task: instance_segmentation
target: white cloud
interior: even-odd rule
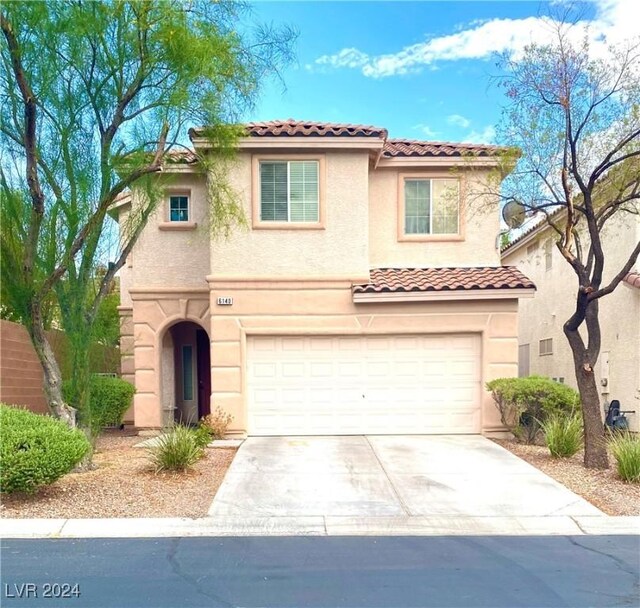
[[[509,52],[516,56],[524,50],[525,46],[533,42],[544,44],[551,41],[553,36],[552,21],[547,17],[528,17],[521,19],[495,19],[468,24],[467,28],[448,35],[431,38],[425,41],[405,47],[394,53],[377,56],[371,56],[355,48],[346,48],[333,55],[324,55],[314,61],[316,65],[336,67],[359,68],[365,76],[376,78],[415,73],[440,61],[454,61],[464,59],[486,59],[497,53]],[[586,31],[595,54],[601,54],[609,44],[636,36],[638,20],[637,0],[598,0],[596,7],[596,17],[591,21],[581,21],[573,31],[576,40],[580,40]]]
[[[433,140],[437,138],[440,132],[435,131],[427,125],[422,123],[413,126],[412,129],[420,131],[421,135]]]
[[[322,65],[320,66],[326,65],[337,68],[343,67],[352,68],[361,67],[367,64],[369,60],[369,56],[355,48],[346,48],[334,55],[324,55],[315,60],[315,64]]]
[[[493,144],[495,140],[496,134],[494,126],[489,125],[480,130],[473,130],[464,137],[462,139],[463,142],[470,143]]]
[[[470,126],[471,122],[470,120],[463,116],[458,114],[452,114],[447,117],[447,123],[456,126],[467,129]]]

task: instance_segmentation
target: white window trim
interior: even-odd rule
[[[252,159],[252,229],[257,230],[324,230],[326,221],[325,211],[326,207],[326,165],[324,155],[312,154],[289,154],[285,155],[279,154],[255,154]],[[318,221],[308,222],[290,221],[290,206],[287,202],[287,221],[281,220],[274,221],[261,219],[261,185],[260,162],[287,162],[288,192],[290,187],[289,170],[289,163],[299,161],[312,161],[318,162]]]
[[[286,164],[287,172],[287,223],[292,223],[291,216],[291,164],[295,162],[306,162],[303,160],[292,159],[288,160],[266,160],[264,159],[260,161],[260,169],[263,163],[282,163]],[[318,196],[316,202],[318,219],[320,216],[320,177],[319,172],[320,168],[318,162],[317,175],[318,179],[317,182]],[[262,208],[261,189],[260,191],[260,222],[281,222],[284,220],[266,220],[262,218]],[[299,223],[314,224],[319,220],[309,221],[303,221]],[[260,180],[262,179],[262,175],[260,171]]]
[[[164,211],[163,215],[164,219],[159,225],[159,229],[165,231],[185,231],[197,229],[197,224],[193,219],[193,202],[190,190],[182,189],[171,190],[165,192],[165,196]],[[187,220],[171,220],[171,197],[187,197]]]
[[[191,196],[187,193],[170,193],[168,196],[169,215],[168,220],[174,223],[186,223],[192,221],[191,214]],[[173,198],[186,198],[187,207],[186,208],[187,216],[187,220],[173,220],[171,217],[171,204]]]
[[[433,174],[415,173],[398,173],[397,221],[397,240],[401,242],[456,241],[464,241],[466,229],[466,216],[463,205],[465,188],[465,181],[464,176],[453,176],[449,173],[438,172]],[[458,233],[433,234],[433,232],[427,233],[405,233],[406,211],[405,185],[407,180],[428,180],[430,184],[430,194],[433,180],[443,180],[456,181],[458,185]],[[432,231],[433,214],[430,214],[430,230]]]

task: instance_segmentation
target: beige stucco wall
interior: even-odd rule
[[[548,230],[536,237],[539,245],[535,253],[527,254],[527,243],[504,256],[503,263],[516,266],[537,285],[536,298],[521,302],[519,325],[519,344],[530,344],[530,373],[554,377],[564,377],[566,383],[576,388],[575,375],[571,351],[563,331],[563,325],[573,312],[577,282],[575,274],[554,246],[552,250],[552,269],[546,270],[543,242],[552,234]],[[602,391],[600,400],[620,399],[623,409],[636,410],[637,414],[627,416],[633,429],[640,431],[640,290],[621,284],[614,292],[600,300],[600,319],[602,338],[601,354],[609,352],[609,374],[608,393],[601,385],[603,356],[596,365],[596,376]],[[628,215],[621,215],[610,221],[602,237],[606,263],[603,285],[617,273],[640,238],[640,217]],[[539,355],[539,339],[553,338],[553,355]]]
[[[131,306],[120,306],[118,310],[120,319],[120,348],[121,370],[121,377],[135,386],[135,368],[133,327],[132,310]],[[134,405],[132,404],[123,417],[124,424],[134,424]],[[126,295],[130,302],[130,296],[127,290]]]
[[[191,219],[198,225],[192,230],[173,229],[165,224],[168,217],[168,204],[166,200],[159,205],[149,220],[133,250],[132,258],[131,279],[125,278],[125,283],[135,288],[148,287],[207,287],[205,278],[209,273],[209,208],[207,202],[205,178],[199,175],[181,173],[172,175],[166,189],[182,192],[186,191],[190,193],[190,206]],[[128,303],[123,298],[123,304]]]
[[[368,277],[369,264],[368,249],[368,194],[369,188],[368,175],[369,157],[366,151],[343,151],[327,150],[319,154],[325,158],[324,208],[325,226],[321,229],[255,229],[235,230],[230,237],[211,240],[211,274],[216,277],[299,277],[348,276],[356,278]],[[229,173],[230,181],[240,196],[248,223],[252,224],[252,191],[251,186],[252,154],[243,152]],[[297,153],[289,152],[285,156],[294,161]]]
[[[133,327],[133,344],[136,392],[134,400],[135,426],[142,428],[158,428],[172,420],[175,403],[175,389],[169,375],[173,373],[173,366],[167,365],[167,359],[162,357],[163,349],[172,348],[173,341],[164,339],[170,327],[182,321],[192,321],[207,331],[211,335],[208,289],[193,289],[191,290],[157,291],[151,290],[133,293],[132,321]]]
[[[499,216],[497,203],[490,204],[487,196],[479,195],[487,188],[482,185],[487,174],[477,169],[472,171],[461,169],[454,173],[446,168],[407,168],[386,167],[375,170],[370,177],[370,228],[369,235],[370,267],[439,267],[462,266],[495,266],[500,264],[496,241],[499,230]],[[417,176],[459,179],[461,186],[461,224],[464,240],[411,242],[398,240],[398,223],[403,221],[398,212],[399,176],[408,173]]]
[[[233,415],[230,433],[245,434],[247,421],[247,403],[245,367],[247,335],[331,334],[338,335],[464,333],[478,333],[482,340],[482,381],[517,374],[517,300],[498,300],[378,304],[353,304],[350,283],[332,281],[303,283],[259,281],[239,282],[212,282],[211,300],[212,360],[212,403]],[[487,434],[503,430],[491,396],[485,391],[482,398],[482,431]],[[217,306],[217,297],[233,297],[233,306]]]

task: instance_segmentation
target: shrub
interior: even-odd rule
[[[211,431],[211,435],[213,439],[221,439],[225,437],[227,429],[234,417],[229,414],[224,412],[221,407],[218,406],[212,413],[206,416],[201,419],[201,424],[209,427]]]
[[[0,491],[9,493],[18,491],[32,493],[40,486],[52,483],[73,469],[89,451],[90,445],[84,434],[76,429],[71,429],[64,423],[49,416],[38,415],[23,409],[0,404]]]
[[[118,426],[122,424],[123,416],[131,404],[135,389],[130,383],[116,377],[95,375],[91,377],[89,388],[89,410],[90,430],[95,437],[106,426]],[[74,404],[71,383],[67,381],[63,385],[63,396],[69,403]]]
[[[500,412],[502,423],[517,437],[522,439],[527,443],[533,443],[540,430],[540,425],[549,417],[555,415],[571,416],[577,409],[579,404],[579,395],[574,389],[545,377],[537,376],[530,376],[522,378],[500,378],[487,383],[487,389],[492,392],[493,397]]]
[[[203,448],[199,445],[196,432],[192,429],[183,425],[177,425],[158,437],[154,445],[148,448],[151,461],[156,471],[183,471],[192,467],[204,454]]]
[[[195,435],[195,439],[198,446],[204,448],[212,441],[213,437],[213,432],[211,428],[206,424],[201,421],[198,426],[193,429]]]
[[[541,425],[545,438],[545,442],[553,457],[569,457],[574,455],[582,447],[583,433],[582,418],[577,412],[570,416],[557,414],[550,415]]]
[[[640,482],[640,437],[627,433],[615,433],[608,443],[616,461],[616,466],[618,474],[622,480],[636,483]]]

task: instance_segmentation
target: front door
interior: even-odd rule
[[[210,342],[206,331],[199,329],[196,334],[197,350],[197,368],[198,390],[198,413],[200,419],[210,413],[211,379],[210,352]]]

